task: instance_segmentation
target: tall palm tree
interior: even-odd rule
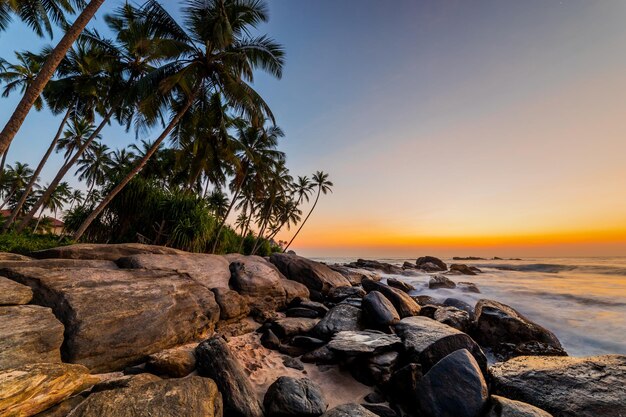
[[[0,0],[0,31],[5,30],[11,20],[12,15],[15,15],[32,29],[33,29],[38,36],[43,36],[45,31],[50,38],[53,38],[52,23],[61,26],[66,24],[65,14],[74,14],[77,8],[82,8],[86,3],[82,0],[75,0],[71,1],[65,0],[48,1],[36,0]]]
[[[215,217],[217,219],[221,219],[225,216],[228,205],[228,200],[224,192],[220,189],[215,189],[206,198],[209,208]]]
[[[70,196],[68,198],[68,202],[70,203],[69,210],[73,208],[75,204],[80,204],[83,202],[84,198],[83,193],[82,191],[78,189],[74,189]]]
[[[46,208],[53,212],[55,218],[56,218],[58,210],[62,208],[64,204],[66,204],[71,196],[72,195],[71,188],[67,182],[63,182],[57,186],[53,193],[51,193],[49,198],[42,207],[38,218],[33,231],[34,233],[38,230],[40,223],[43,217],[43,212]]]
[[[22,98],[0,134],[0,154],[5,152],[20,128],[30,110],[54,74],[58,66],[65,56],[67,52],[99,8],[103,4],[104,0],[90,0],[86,6],[70,27],[66,30],[64,36],[61,40],[48,56],[37,76],[27,88]],[[3,0],[3,4],[16,5],[26,3],[45,3],[31,0],[22,1],[16,0]],[[46,3],[56,3],[53,1],[47,1]]]
[[[70,122],[68,127],[56,144],[56,151],[59,152],[64,151],[64,165],[66,165],[71,158],[84,144],[93,134],[95,130],[95,126],[86,118],[73,118]],[[95,144],[95,140],[101,140],[101,135],[97,134],[94,141],[87,147],[85,153],[93,150]]]
[[[296,225],[301,219],[300,217],[302,212],[298,207],[304,202],[309,202],[310,196],[313,186],[307,176],[298,176],[297,181],[292,184],[292,195],[285,203],[282,208],[282,210],[279,214],[279,223],[273,228],[273,232],[267,239],[271,239],[279,233],[282,228],[286,225],[289,231],[291,224]]]
[[[314,203],[309,212],[295,234],[286,246],[283,252],[286,252],[299,233],[306,222],[315,208],[319,199],[321,193],[325,195],[330,192],[332,192],[333,183],[328,180],[328,174],[321,171],[317,171],[312,178],[312,186],[317,189],[317,194]]]
[[[11,199],[15,195],[29,183],[34,172],[26,163],[16,162],[14,166],[8,165],[7,174],[8,179],[10,179],[10,186],[5,198],[5,200],[0,207],[1,210]]]
[[[113,164],[108,146],[99,142],[94,142],[94,145],[92,149],[84,154],[82,158],[78,162],[78,168],[76,172],[80,181],[85,180],[89,188],[86,197],[88,199],[92,192],[94,186],[104,184],[108,173]]]
[[[17,62],[12,64],[0,58],[0,82],[4,84],[2,92],[2,97],[8,97],[13,91],[18,90],[23,95],[29,85],[31,85],[43,65],[43,61],[41,56],[31,52],[26,51],[18,52],[16,50],[15,55]],[[35,110],[41,110],[43,107],[43,100],[41,96],[38,96],[34,103]]]
[[[284,53],[282,47],[266,36],[252,37],[248,35],[258,24],[267,20],[267,10],[265,4],[259,0],[238,0],[188,1],[182,11],[185,27],[179,25],[171,15],[154,0],[148,0],[144,8],[146,19],[158,28],[159,38],[176,41],[178,55],[143,79],[141,91],[147,92],[139,107],[147,123],[158,121],[164,111],[171,110],[172,117],[160,136],[155,141],[151,151],[138,161],[135,167],[101,202],[74,234],[74,239],[78,240],[90,224],[110,202],[142,169],[148,160],[177,125],[191,107],[219,91],[234,110],[239,111],[252,118],[259,119],[268,116],[273,119],[270,109],[261,97],[248,83],[253,81],[253,69],[261,69],[277,77],[282,75]]]

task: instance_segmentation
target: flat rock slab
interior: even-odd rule
[[[79,269],[88,268],[111,269],[119,269],[115,262],[108,260],[93,260],[71,259],[43,259],[39,260],[35,259],[29,259],[27,260],[18,260],[4,261],[0,262],[0,272],[15,267],[34,267],[50,269]]]
[[[339,304],[330,309],[330,310],[319,322],[312,330],[312,334],[316,337],[324,340],[328,340],[337,333],[343,331],[352,331],[361,330],[361,318],[362,312],[360,308],[346,304]]]
[[[461,349],[466,349],[472,354],[483,371],[487,370],[487,360],[481,349],[472,338],[460,331],[427,317],[418,316],[403,319],[395,326],[396,332],[402,339],[405,349],[411,360],[421,364],[425,373],[442,358],[455,351]]]
[[[77,244],[53,248],[35,252],[32,255],[36,258],[42,259],[47,258],[84,259],[91,259],[115,261],[122,257],[140,254],[186,254],[186,252],[162,246],[138,244],[139,243],[125,243],[121,244]]]
[[[310,289],[326,294],[333,288],[352,285],[344,276],[328,267],[327,265],[304,258],[296,255],[279,253],[271,255],[270,262],[276,266],[280,271],[284,275],[289,279],[302,283]]]
[[[328,344],[329,348],[335,351],[353,355],[358,354],[377,354],[394,348],[402,343],[401,339],[397,336],[368,330],[362,331],[343,331],[336,334]]]
[[[229,288],[230,273],[228,261],[223,257],[219,255],[188,253],[184,252],[179,254],[142,254],[123,257],[118,260],[118,265],[123,268],[128,268],[158,270],[169,270],[187,274],[193,279],[204,286],[210,289],[215,288]]]
[[[64,327],[57,319],[50,308],[31,305],[24,305],[20,306],[10,306],[0,307],[0,370],[17,367],[28,364],[40,362],[61,362],[60,348],[63,342]]]
[[[39,268],[10,268],[10,277],[33,288],[36,301],[51,308],[65,326],[65,339],[62,349],[63,361],[83,364],[95,372],[115,371],[143,360],[148,355],[175,346],[201,339],[210,333],[219,319],[219,308],[211,291],[186,275],[164,271],[136,270],[64,269],[50,270]]]
[[[626,355],[605,355],[601,356],[579,358],[567,357],[521,356],[502,363],[497,363],[490,369],[496,393],[508,398],[528,403],[551,413],[556,417],[621,417],[626,415]]]
[[[60,363],[38,363],[10,369],[0,372],[0,416],[31,416],[47,409],[61,402],[67,398],[88,388],[98,382],[99,378],[88,374],[88,369],[80,365]]]
[[[172,379],[157,381],[134,387],[100,392],[91,395],[71,412],[70,416],[75,417],[169,417],[174,416],[197,417],[219,417],[223,416],[222,398],[215,384],[211,379],[193,376],[185,379]]]
[[[33,259],[23,255],[7,252],[0,252],[0,262],[7,261],[23,261]]]
[[[0,306],[5,305],[17,305],[28,304],[32,300],[33,294],[30,288],[4,277],[0,276]]]

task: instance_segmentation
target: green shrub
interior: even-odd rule
[[[33,252],[59,246],[67,245],[72,243],[69,238],[59,238],[59,236],[51,234],[43,234],[21,233],[10,232],[8,233],[0,234],[0,252],[9,252],[27,255]]]

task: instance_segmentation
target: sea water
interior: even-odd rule
[[[472,305],[482,298],[492,299],[511,306],[530,319],[555,333],[568,353],[573,356],[582,356],[615,353],[626,354],[626,257],[608,257],[604,258],[526,258],[522,260],[466,260],[458,261],[442,258],[446,263],[462,263],[480,268],[484,272],[475,276],[459,275],[449,275],[454,282],[473,282],[480,288],[481,294],[464,292],[459,289],[442,289],[430,290],[427,285],[431,274],[420,274],[416,276],[381,274],[382,278],[395,277],[411,284],[417,289],[410,295],[429,295],[440,301],[450,297],[460,299]],[[355,258],[316,258],[327,263],[345,263],[355,261]],[[415,262],[415,259],[377,258],[378,261],[401,265],[404,261]]]

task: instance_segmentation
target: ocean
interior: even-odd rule
[[[455,275],[448,276],[455,282],[466,281],[475,283],[480,288],[481,294],[463,292],[457,289],[443,289],[431,290],[427,287],[430,275],[409,276],[380,274],[384,277],[396,277],[413,285],[416,289],[411,295],[429,295],[441,301],[449,297],[457,298],[473,305],[481,298],[492,299],[509,305],[532,320],[555,333],[570,356],[583,356],[615,353],[626,354],[626,257],[588,258],[525,258],[521,260],[494,260],[454,261],[450,258],[441,258],[447,263],[463,263],[480,268],[484,272],[475,276]],[[339,258],[328,257],[314,259],[328,263],[345,263],[355,261],[357,258]],[[404,261],[415,262],[415,259],[395,258],[377,258],[378,261],[401,265]]]

